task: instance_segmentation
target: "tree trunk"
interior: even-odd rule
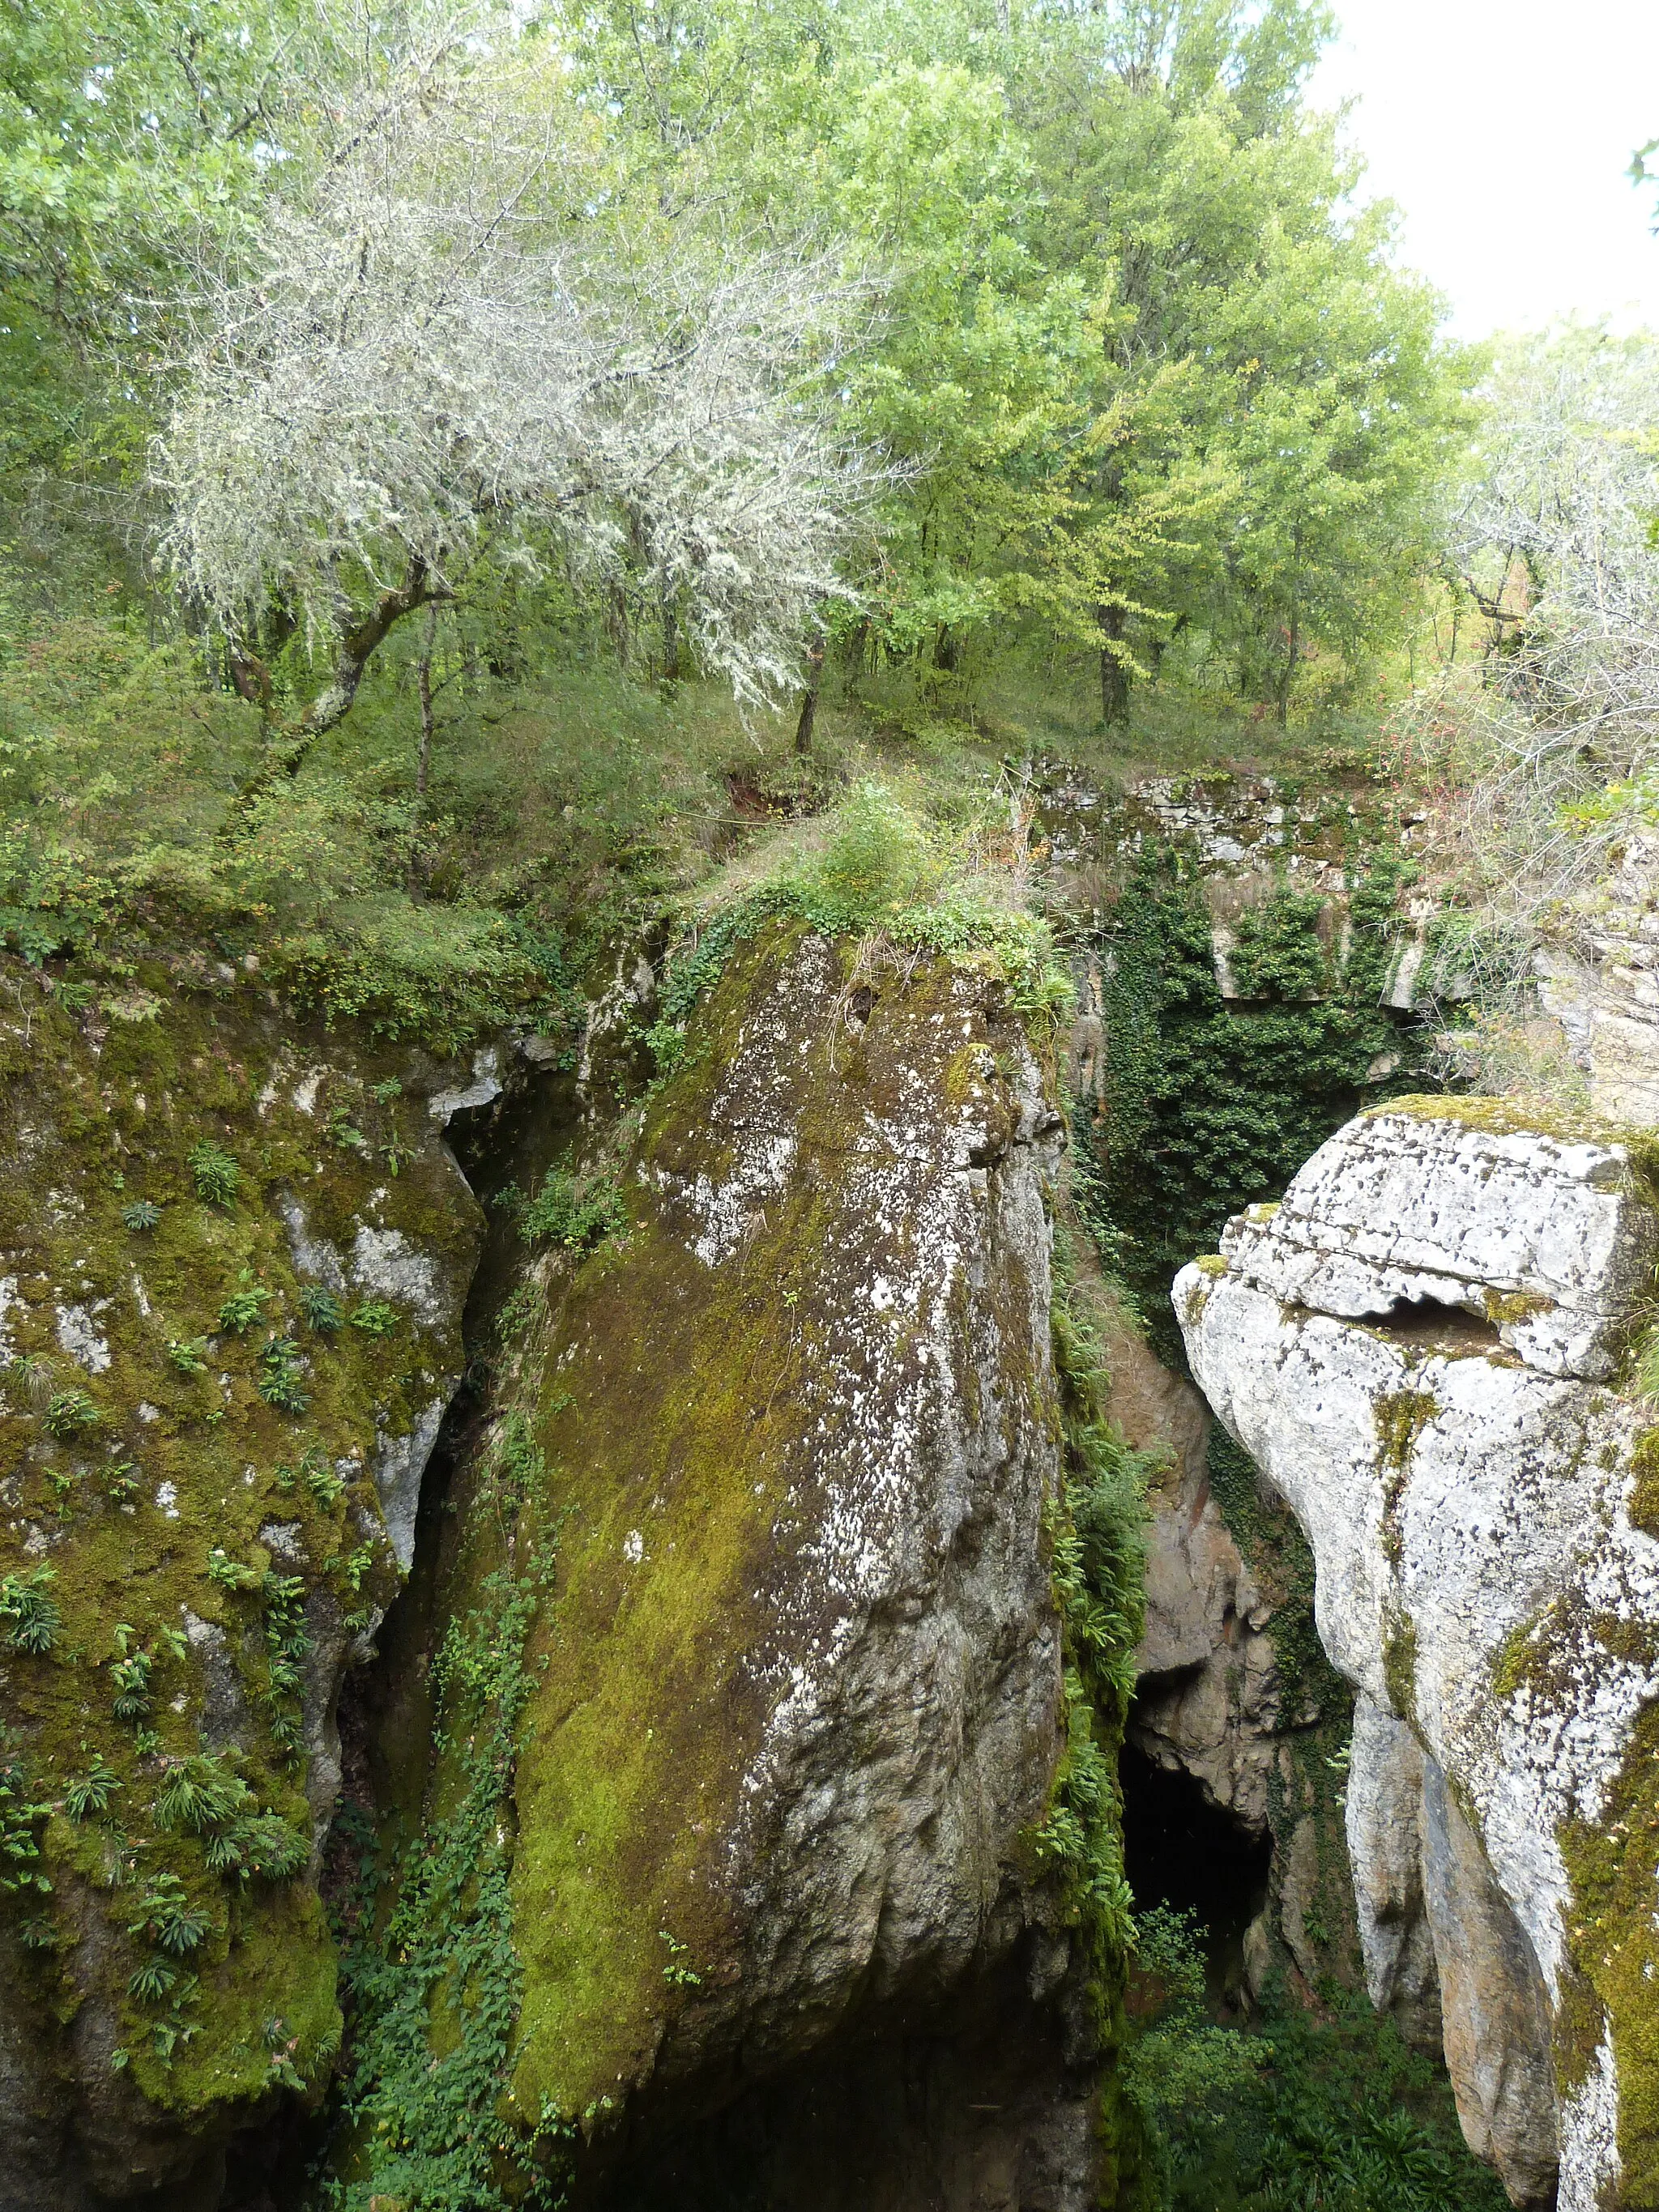
[[[1100,676],[1103,723],[1109,727],[1121,727],[1128,722],[1129,679],[1127,667],[1113,647],[1122,644],[1127,626],[1127,616],[1121,605],[1102,602],[1097,608],[1097,619],[1103,641],[1100,656]]]
[[[245,814],[281,775],[296,776],[318,738],[340,723],[353,702],[369,660],[396,623],[422,605],[453,598],[448,586],[434,578],[424,561],[412,559],[403,584],[383,593],[372,609],[341,636],[332,679],[295,725],[282,727],[268,714],[271,734],[258,767],[237,794],[236,809]],[[233,659],[233,678],[244,696],[269,697],[270,678],[262,662],[245,650]]]
[[[1289,696],[1299,653],[1299,623],[1297,612],[1293,605],[1288,629],[1287,649],[1284,672],[1279,686],[1277,703],[1277,720],[1281,729],[1286,726]]]
[[[406,887],[410,896],[416,896],[424,876],[419,842],[424,827],[434,718],[433,704],[432,665],[437,631],[438,609],[435,602],[428,604],[425,635],[416,668],[420,714],[420,739],[417,755],[415,812]]]
[[[797,756],[808,757],[811,751],[817,708],[821,685],[825,649],[824,641],[821,635],[807,652],[808,678],[795,732],[794,749]]]

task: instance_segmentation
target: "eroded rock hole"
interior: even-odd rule
[[[1244,1933],[1267,1903],[1272,1851],[1270,1838],[1256,1835],[1226,1811],[1210,1802],[1194,1776],[1163,1767],[1127,1742],[1120,1760],[1126,1874],[1139,1911],[1160,1905],[1194,1915],[1205,1931],[1204,1946],[1212,1994],[1222,1998],[1242,1983]]]
[[[1485,1352],[1498,1347],[1501,1340],[1496,1325],[1457,1306],[1429,1298],[1398,1301],[1384,1314],[1376,1317],[1370,1325],[1386,1329],[1390,1335],[1405,1341],[1452,1351]]]

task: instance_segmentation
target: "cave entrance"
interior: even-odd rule
[[[1242,1985],[1244,1932],[1267,1904],[1273,1846],[1269,1836],[1257,1837],[1231,1815],[1209,1801],[1194,1776],[1163,1767],[1128,1742],[1120,1757],[1126,1875],[1139,1911],[1158,1905],[1195,1914],[1203,1929],[1207,1983],[1212,2001],[1228,2002]]]

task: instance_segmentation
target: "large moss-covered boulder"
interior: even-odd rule
[[[509,1871],[518,2008],[504,2110],[570,2122],[595,2169],[624,2170],[854,2022],[861,2033],[902,2005],[948,2038],[951,1992],[1018,1951],[1048,1991],[1065,1973],[1066,1941],[1034,1844],[1063,1747],[1061,1652],[1045,1521],[1059,1483],[1060,1433],[1050,1352],[1050,1182],[1060,1127],[1048,1068],[992,970],[970,960],[861,957],[797,924],[776,924],[738,948],[690,1026],[676,1071],[650,1101],[619,1181],[627,1224],[586,1258],[544,1267],[544,1312],[521,1339],[520,1386],[474,1472],[447,1595],[457,1620],[487,1611],[506,1561],[520,1583],[546,1577],[526,1651],[521,1748],[497,1834]],[[1073,2202],[1093,2149],[1080,2096],[1069,2149]],[[458,1798],[441,1765],[428,1817],[441,1831]],[[979,2127],[969,2119],[951,2138],[959,2161]],[[1048,2106],[1068,2087],[1054,2060]]]
[[[0,2201],[12,2212],[72,2212],[149,2200],[213,2205],[228,2135],[325,2077],[340,2035],[334,1954],[313,1876],[339,1774],[334,1708],[348,1659],[368,1644],[409,1562],[419,1475],[461,1364],[459,1318],[479,1233],[477,1211],[428,1109],[444,1069],[295,1030],[252,981],[228,969],[154,963],[118,990],[52,989],[16,962],[0,974]]]

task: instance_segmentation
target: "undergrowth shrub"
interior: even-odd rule
[[[526,1243],[549,1242],[566,1250],[582,1252],[592,1249],[626,1228],[627,1218],[621,1190],[611,1176],[582,1177],[556,1170],[548,1174],[537,1191],[518,1212],[518,1229]]]
[[[482,1606],[451,1623],[433,1668],[435,1751],[453,1786],[444,1789],[416,1845],[383,1863],[368,1820],[349,1809],[343,1819],[359,1851],[354,1923],[336,1923],[351,2038],[336,2099],[331,2169],[319,2172],[312,2203],[330,2212],[363,2212],[387,2202],[422,2207],[422,2212],[504,2212],[537,2188],[538,2160],[565,2133],[556,2114],[543,2114],[529,2131],[513,2127],[501,2114],[523,1975],[512,1941],[510,1823],[502,1815],[512,1795],[519,1730],[532,1685],[524,1650],[550,1563],[545,1557],[526,1577],[496,1571],[481,1584]]]
[[[1218,2025],[1204,2007],[1203,1931],[1194,1916],[1157,1906],[1136,1917],[1130,2027],[1122,2067],[1153,2145],[1158,2202],[1170,2212],[1500,2212],[1507,2201],[1495,2175],[1463,2145],[1443,2072],[1428,2057],[1407,2048],[1391,2022],[1374,2014],[1364,1995],[1322,1984],[1316,2012],[1273,1990],[1249,2033]]]

